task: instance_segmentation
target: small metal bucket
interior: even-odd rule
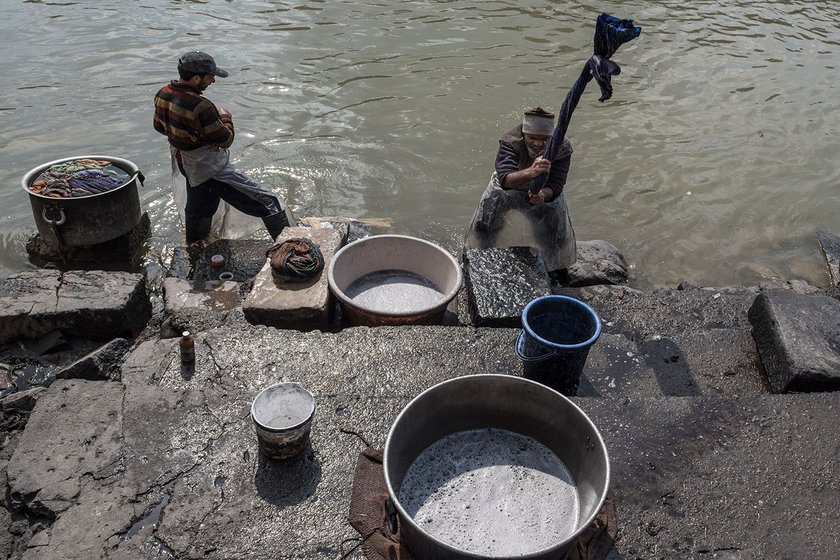
[[[311,426],[315,410],[315,400],[312,394],[299,384],[286,382],[273,385],[260,392],[254,400],[251,407],[251,415],[257,436],[260,452],[269,458],[281,460],[291,458],[300,454],[308,444]]]

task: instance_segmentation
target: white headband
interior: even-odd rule
[[[554,128],[554,119],[538,115],[531,115],[525,114],[523,120],[522,129],[523,133],[528,134],[543,135],[548,136],[552,135]]]

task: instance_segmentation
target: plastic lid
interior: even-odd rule
[[[182,335],[185,339],[186,338],[190,336],[190,332],[188,331],[183,331]]]

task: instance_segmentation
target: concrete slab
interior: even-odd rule
[[[311,447],[295,460],[277,463],[260,457],[247,406],[268,375],[259,369],[252,378],[238,376],[249,367],[241,361],[237,372],[227,371],[225,376],[236,377],[242,389],[236,390],[229,384],[182,389],[130,385],[122,391],[118,382],[56,382],[39,401],[10,465],[10,490],[29,507],[47,508],[56,518],[27,536],[29,544],[22,558],[284,558],[336,558],[342,555],[342,542],[358,536],[346,521],[356,457],[365,444],[345,429],[359,432],[375,446],[381,447],[397,414],[423,388],[432,384],[424,373],[435,366],[426,363],[411,376],[369,392],[365,383],[347,387],[344,377],[322,372],[297,376],[310,386],[319,386]],[[840,476],[834,459],[839,446],[836,393],[730,398],[713,397],[619,398],[576,398],[576,403],[591,417],[606,441],[612,466],[611,489],[621,533],[609,558],[776,558],[794,557],[831,558],[840,545],[835,529],[840,517],[835,507],[840,497]],[[438,371],[436,377],[455,377],[457,372]],[[55,472],[46,465],[46,459],[57,462]],[[359,550],[349,558],[363,558]]]
[[[773,392],[840,390],[840,301],[826,296],[800,294],[783,290],[762,292],[755,300],[749,311],[749,318],[753,326],[753,336]]]
[[[189,330],[194,332],[211,328],[222,325],[232,311],[240,307],[243,297],[241,293],[241,283],[234,281],[207,281],[201,282],[199,287],[196,282],[175,277],[168,277],[163,280],[164,308],[167,317],[172,327],[178,331]]]
[[[293,237],[306,237],[319,245],[325,262],[324,269],[317,277],[309,281],[300,283],[281,282],[273,277],[271,266],[268,259],[255,278],[253,286],[243,305],[243,312],[249,322],[278,328],[308,330],[318,329],[327,331],[332,318],[332,297],[329,290],[327,272],[330,261],[343,244],[345,235],[342,229],[290,227],[283,230],[276,242],[282,242]]]

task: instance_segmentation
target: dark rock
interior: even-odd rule
[[[755,300],[749,311],[749,319],[753,327],[752,333],[771,388],[775,392],[831,391],[840,389],[840,302],[827,296],[806,295],[786,290],[762,292]]]
[[[816,233],[822,252],[826,262],[832,287],[840,287],[840,236],[818,228]]]
[[[604,240],[594,240],[590,241],[578,241],[576,262],[568,267],[569,286],[577,287],[606,284],[618,285],[626,283],[628,279],[628,273],[626,261],[620,251],[614,246]]]
[[[136,272],[140,270],[151,228],[151,223],[148,213],[144,211],[138,224],[129,232],[113,240],[90,246],[64,247],[62,252],[39,234],[36,234],[27,241],[26,246],[30,262],[41,268],[50,262],[65,270],[83,268],[88,269],[93,268]]]
[[[39,339],[56,329],[55,309],[56,305],[56,295],[62,274],[59,270],[42,270],[22,273],[10,276],[0,284],[0,345],[22,338]]]
[[[66,350],[70,345],[68,341],[60,330],[53,330],[45,336],[36,341],[27,342],[23,342],[22,345],[29,354],[33,356],[39,356],[57,350]]]
[[[56,379],[63,379],[110,380],[115,381],[120,381],[120,367],[123,360],[130,347],[130,343],[125,338],[119,338],[110,342],[57,372]]]
[[[117,336],[133,336],[140,332],[151,317],[151,305],[146,289],[145,277],[141,274],[116,271],[73,271],[42,270],[25,272],[11,276],[0,284],[0,344],[20,339],[39,339],[57,329],[66,334],[84,333],[87,338],[95,340],[109,340]]]
[[[0,409],[6,411],[31,412],[35,405],[39,397],[46,389],[42,387],[36,387],[28,390],[18,392],[7,396],[0,400]]]
[[[500,327],[521,327],[521,313],[525,306],[532,300],[551,293],[548,276],[543,259],[536,250],[528,247],[515,247],[511,248],[467,249],[464,255],[465,282],[473,325],[477,326]]]

